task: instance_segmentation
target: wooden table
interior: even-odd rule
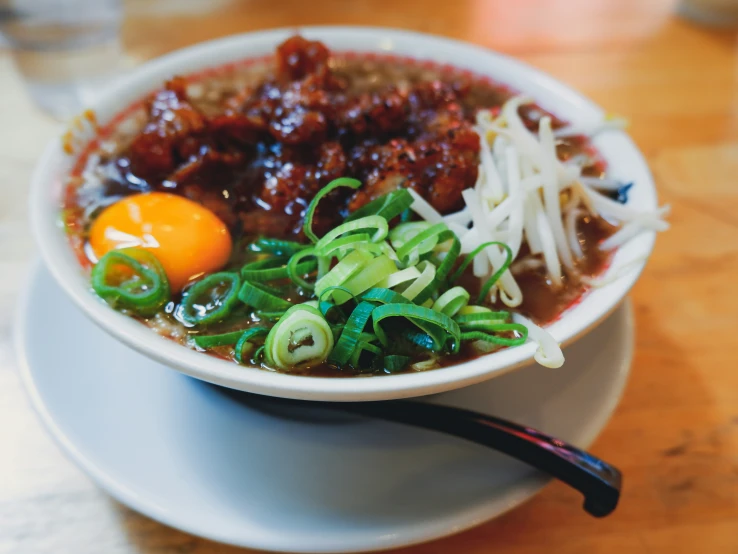
[[[579,89],[610,110],[632,119],[632,135],[645,153],[655,175],[662,200],[671,204],[673,229],[659,238],[653,259],[632,294],[637,318],[637,347],[632,377],[619,410],[592,450],[623,469],[626,486],[619,511],[605,520],[593,520],[582,512],[580,496],[555,483],[528,504],[486,525],[441,541],[404,550],[408,553],[621,553],[738,553],[738,370],[735,365],[738,324],[738,64],[736,32],[701,29],[675,17],[673,3],[667,0],[456,0],[365,0],[343,1],[265,0],[211,2],[208,10],[195,1],[155,3],[129,2],[123,36],[129,56],[140,61],[188,44],[232,33],[277,26],[348,23],[403,27],[460,38],[517,56]],[[0,55],[0,184],[3,201],[0,205],[0,422],[0,553],[149,554],[226,554],[240,551],[177,532],[134,513],[110,500],[62,456],[41,428],[20,389],[9,345],[9,309],[32,249],[23,223],[25,187],[36,155],[59,126],[37,113],[26,98],[6,52]]]

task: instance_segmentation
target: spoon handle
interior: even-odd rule
[[[415,426],[456,436],[494,449],[508,455],[558,479],[582,493],[584,497],[584,509],[594,517],[604,517],[613,512],[619,501],[622,479],[620,471],[614,467],[584,451],[539,431],[498,418],[459,408],[406,400],[375,402],[325,403],[324,406],[359,415]]]

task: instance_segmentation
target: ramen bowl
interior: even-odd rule
[[[225,387],[271,396],[322,401],[365,401],[412,397],[437,393],[481,382],[531,363],[538,347],[533,342],[505,349],[437,369],[378,376],[340,377],[319,377],[285,373],[244,366],[198,352],[160,336],[141,323],[110,308],[91,291],[89,272],[83,268],[60,220],[68,173],[76,160],[65,153],[63,140],[55,140],[48,146],[32,177],[30,204],[33,231],[44,262],[64,291],[90,319],[117,339],[149,357],[186,375]],[[320,40],[333,51],[388,56],[452,67],[491,79],[534,98],[539,105],[574,126],[587,126],[604,118],[604,112],[587,98],[551,77],[516,60],[476,46],[439,37],[392,29],[353,27],[307,27],[299,30],[307,39]],[[246,59],[261,59],[273,52],[275,46],[293,34],[294,30],[273,30],[227,37],[181,50],[146,63],[102,92],[91,108],[99,125],[106,126],[128,106],[144,97],[173,75],[198,73]],[[580,338],[606,318],[622,301],[639,276],[654,245],[654,233],[641,233],[619,247],[599,280],[607,284],[590,290],[545,328],[559,344],[566,345]],[[626,204],[645,211],[657,209],[656,189],[643,157],[626,133],[615,130],[594,137],[594,146],[607,164],[609,177],[633,184]],[[80,348],[84,348],[84,337],[80,337]]]

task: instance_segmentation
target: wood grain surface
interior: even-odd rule
[[[513,554],[718,553],[738,554],[738,370],[735,363],[738,326],[738,54],[735,31],[704,29],[676,17],[674,3],[666,0],[381,0],[327,1],[283,0],[146,2],[127,2],[123,35],[127,55],[137,62],[205,39],[262,28],[316,24],[359,24],[401,27],[463,39],[513,55],[574,86],[611,111],[632,119],[631,133],[647,157],[658,184],[661,200],[672,205],[672,230],[659,237],[654,256],[632,294],[637,324],[637,347],[631,380],[615,416],[593,447],[593,452],[621,467],[626,478],[621,507],[612,517],[595,521],[583,513],[579,495],[555,483],[530,502],[503,517],[457,536],[399,551],[408,554],[484,553]],[[60,126],[37,112],[25,95],[7,51],[0,51],[0,237],[0,313],[0,554],[175,554],[235,554],[239,549],[215,544],[162,526],[113,502],[65,459],[40,426],[22,392],[11,353],[9,312],[32,249],[24,224],[26,184],[38,153]]]

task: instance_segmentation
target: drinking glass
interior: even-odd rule
[[[33,101],[48,113],[60,118],[65,118],[77,113],[85,101],[86,94],[113,76],[119,70],[122,57],[119,37],[122,18],[121,0],[0,0],[0,32],[12,50],[15,64]]]

